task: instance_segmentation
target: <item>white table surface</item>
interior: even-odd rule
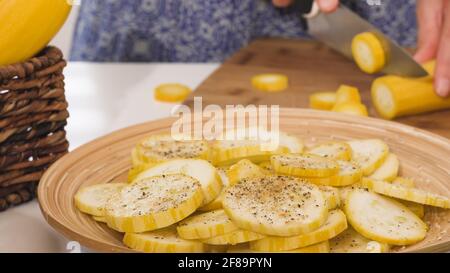
[[[64,72],[66,79],[66,97],[68,101],[70,117],[66,129],[71,150],[98,137],[127,126],[168,116],[176,105],[156,102],[153,98],[153,88],[161,83],[174,82],[182,83],[194,88],[199,84],[218,67],[218,64],[162,64],[158,63],[146,64],[111,64],[77,63],[71,62]],[[0,252],[68,252],[67,247],[68,240],[54,230],[45,221],[40,211],[37,200],[25,204],[0,213]]]

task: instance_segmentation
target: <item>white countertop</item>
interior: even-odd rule
[[[162,83],[173,82],[182,83],[194,89],[199,84],[218,67],[218,64],[105,64],[83,63],[69,63],[64,73],[66,78],[66,97],[69,104],[70,117],[66,129],[71,150],[98,137],[127,126],[168,116],[176,105],[156,102],[153,98],[153,88]],[[36,200],[0,213],[0,252],[69,252],[66,248],[68,240],[59,234],[48,225],[42,216]]]

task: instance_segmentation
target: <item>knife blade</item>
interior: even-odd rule
[[[381,42],[387,53],[387,62],[385,66],[382,70],[383,73],[407,77],[423,77],[428,75],[427,71],[411,57],[412,56],[396,43],[384,35],[384,34],[371,24],[343,5],[340,5],[337,10],[331,13],[321,13],[316,3],[310,0],[299,0],[301,6],[300,12],[310,11],[308,15],[302,17],[306,19],[308,27],[308,33],[313,37],[322,42],[331,48],[339,52],[348,58],[353,59],[351,51],[351,43],[354,36],[363,32],[370,32],[376,35]],[[304,5],[313,5],[308,7]]]

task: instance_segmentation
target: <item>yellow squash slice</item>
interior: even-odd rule
[[[308,154],[312,154],[317,155],[331,159],[350,161],[352,153],[351,147],[346,143],[344,142],[329,142],[327,143],[319,144],[311,148],[307,151]]]
[[[362,169],[365,176],[371,175],[374,171],[382,165],[389,153],[389,148],[383,141],[376,139],[368,139],[364,140],[355,140],[347,142],[352,149],[352,158]]]
[[[210,156],[210,148],[207,142],[202,140],[177,140],[169,134],[161,134],[157,135],[154,135],[147,138],[140,142],[132,153],[132,158],[133,164],[146,164],[163,162],[174,159],[203,159],[208,160]]]
[[[288,86],[288,77],[282,74],[260,74],[253,77],[252,77],[251,81],[253,88],[254,88],[261,91],[272,92],[279,92],[285,90]]]
[[[321,185],[325,185],[339,187],[348,186],[358,182],[361,180],[363,172],[359,165],[354,162],[344,161],[340,160],[336,160],[339,167],[339,171],[337,175],[329,176],[331,177],[315,178],[306,178],[311,182],[315,184]]]
[[[276,252],[295,249],[319,243],[320,242],[328,240],[336,236],[347,228],[347,223],[345,214],[340,210],[335,210],[330,212],[327,221],[318,229],[306,234],[288,237],[270,236],[250,243],[251,250]]]
[[[383,253],[389,251],[389,245],[385,243],[376,242],[366,238],[358,233],[353,228],[349,227],[339,235],[329,241],[331,253]]]
[[[386,64],[387,57],[383,46],[381,42],[375,34],[370,32],[365,32],[357,35],[353,38],[351,46],[352,50],[352,54],[355,61],[359,68],[363,71],[369,74],[373,74],[378,72],[383,69]]]
[[[119,192],[109,199],[105,207],[107,225],[116,230],[122,232],[142,232],[149,231],[169,226],[185,218],[191,214],[202,204],[203,198],[201,187],[199,182],[195,179],[189,176],[181,174],[167,174],[143,179],[122,188]]]
[[[141,233],[126,233],[123,239],[124,244],[132,249],[147,253],[195,253],[204,252],[205,248],[204,244],[196,240],[186,240],[179,237],[174,227],[167,227],[167,228]]]
[[[422,204],[432,206],[444,208],[450,208],[450,199],[444,196],[433,193],[427,192],[419,189],[406,187],[405,186],[393,184],[388,182],[370,179],[364,179],[363,184],[371,190],[378,193],[388,196],[408,201]]]
[[[350,192],[346,200],[344,208],[347,218],[352,227],[363,236],[372,240],[393,245],[407,245],[417,243],[425,238],[427,231],[427,226],[422,220],[409,210],[402,204],[390,198],[385,197],[375,193],[364,190],[355,190]]]
[[[336,188],[328,186],[318,185],[319,188],[322,192],[326,200],[326,203],[329,210],[335,209],[336,208],[340,206],[340,199],[339,190]]]
[[[280,174],[297,176],[300,177],[319,177],[317,178],[333,176],[337,174],[339,170],[338,164],[333,160],[328,159],[320,156],[307,154],[283,154],[279,155],[275,155],[271,157],[271,163],[275,171]]]
[[[275,172],[270,162],[271,161],[265,161],[259,164],[259,165],[266,174],[274,174]]]
[[[235,163],[242,159],[247,159],[255,163],[259,163],[264,161],[268,161],[271,155],[290,152],[293,153],[298,153],[303,151],[303,142],[296,137],[282,132],[274,133],[265,132],[267,139],[262,138],[257,133],[258,131],[252,129],[242,130],[236,130],[235,134],[242,133],[244,137],[232,140],[224,140],[216,141],[213,146],[213,161],[216,166],[227,166]],[[268,139],[272,136],[274,141],[278,139],[278,144],[275,148]]]
[[[105,223],[106,223],[106,218],[103,216],[92,216],[93,219],[98,222]]]
[[[398,199],[398,201],[399,201],[403,204],[420,218],[423,218],[425,213],[425,208],[423,204],[421,204],[404,200]],[[414,180],[410,178],[398,177],[391,182],[394,185],[399,185],[408,188],[414,188],[416,187],[415,182]]]
[[[154,91],[154,97],[157,101],[166,102],[181,102],[185,100],[192,91],[190,88],[184,85],[176,83],[168,83],[166,84],[162,84],[156,87]]]
[[[191,216],[180,222],[177,227],[177,231],[179,236],[184,239],[204,239],[208,238],[222,235],[238,230],[237,226],[233,224],[229,218],[223,210],[216,210],[208,212]]]
[[[415,188],[416,186],[415,181],[413,179],[402,177],[396,177],[392,182],[393,185],[398,185],[409,188]]]
[[[203,243],[211,245],[234,245],[261,239],[265,237],[265,235],[259,234],[251,231],[239,229],[234,231],[221,235],[202,240]]]
[[[214,200],[203,206],[198,209],[200,211],[205,211],[203,212],[214,210],[222,209],[222,202],[223,198],[226,188],[228,188],[230,184],[229,181],[227,174],[228,167],[216,167],[217,171],[221,179],[223,186],[221,192]]]
[[[328,241],[324,241],[319,243],[305,247],[300,248],[296,249],[277,252],[275,253],[329,253],[330,247],[329,243]],[[239,244],[241,245],[231,246],[227,251],[227,253],[267,253],[269,252],[263,251],[256,251],[249,248],[248,244]]]
[[[336,93],[334,92],[316,92],[318,93],[314,93],[311,95],[309,97],[310,108],[314,109],[323,110],[331,110],[335,104],[336,102]]]
[[[200,183],[203,194],[203,205],[205,205],[212,201],[220,194],[222,187],[222,183],[219,175],[215,167],[205,160],[199,159],[175,159],[155,165],[139,174],[134,181],[138,181],[150,177],[160,175],[181,173],[195,178]]]
[[[356,87],[345,85],[341,85],[336,92],[336,103],[335,105],[347,103],[361,104],[361,97],[359,91]]]
[[[359,116],[363,116],[367,117],[368,116],[368,112],[367,108],[364,104],[360,103],[339,103],[341,104],[336,104],[331,110],[331,111],[343,113],[353,115]]]
[[[259,176],[263,176],[264,174],[263,170],[257,165],[246,159],[243,159],[238,162],[230,167],[227,171],[228,180],[230,185],[230,186],[234,185],[243,179],[255,177]]]
[[[229,188],[226,192],[223,202],[223,206],[227,214],[236,225],[243,229],[266,235],[283,236],[292,236],[313,231],[321,226],[327,218],[328,212],[326,201],[322,192],[318,187],[299,178],[284,176],[273,176],[269,176],[247,179]]]
[[[387,156],[387,158],[386,159],[380,167],[373,172],[370,176],[371,179],[388,181],[392,181],[397,177],[400,165],[399,161],[396,155],[391,153]]]
[[[81,188],[76,194],[74,198],[75,204],[78,209],[83,212],[95,216],[105,216],[105,206],[108,200],[123,187],[127,184],[123,183],[107,183],[105,184],[98,184]]]

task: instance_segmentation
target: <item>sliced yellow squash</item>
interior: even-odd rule
[[[315,178],[306,178],[311,182],[315,184],[321,185],[325,185],[339,187],[348,186],[358,182],[361,180],[363,172],[359,165],[353,162],[338,160],[337,159],[337,163],[339,167],[339,171],[337,175],[329,176],[331,177]]]
[[[276,253],[329,253],[330,248],[329,243],[328,241],[324,241],[319,243],[305,247],[300,248],[291,250],[287,250]],[[258,251],[250,249],[250,247],[246,244],[239,244],[241,245],[231,246],[227,251],[227,253],[269,253],[266,251]]]
[[[351,148],[347,143],[343,142],[326,142],[328,143],[319,144],[311,148],[307,151],[308,154],[312,154],[317,155],[331,159],[349,161],[351,158],[352,152]]]
[[[222,235],[239,229],[237,226],[233,224],[229,218],[223,210],[215,210],[212,211],[188,217],[179,223],[177,227],[177,231],[179,236],[184,239],[203,239]]]
[[[393,185],[398,185],[409,188],[414,188],[416,187],[415,182],[414,180],[410,178],[400,177],[396,177],[392,182]]]
[[[176,83],[165,83],[167,84],[162,84],[156,87],[154,91],[154,96],[155,100],[163,102],[181,102],[185,100],[192,91],[190,88],[184,85]]]
[[[351,227],[349,227],[344,231],[337,236],[333,238],[329,241],[331,253],[383,253],[389,251],[389,245],[385,243],[376,242],[366,238],[357,232]]]
[[[264,174],[263,170],[257,165],[246,159],[243,159],[238,162],[230,167],[227,171],[227,175],[230,186],[231,186],[237,183],[243,179],[255,177],[259,176],[263,176]]]
[[[345,213],[349,222],[355,230],[365,237],[375,241],[381,242],[393,245],[407,245],[417,243],[425,238],[427,231],[427,226],[423,221],[401,203],[394,200],[366,190],[354,190],[349,193],[344,206]]]
[[[353,38],[351,46],[352,50],[352,54],[355,61],[359,68],[363,71],[369,74],[373,74],[378,72],[383,69],[386,64],[387,57],[383,46],[381,42],[375,34],[370,32],[364,32],[357,35]]]
[[[76,194],[74,198],[75,204],[78,209],[83,212],[95,216],[105,216],[105,206],[108,200],[123,187],[127,184],[123,183],[106,183],[104,184],[98,184],[81,188]]]
[[[223,206],[227,214],[238,227],[258,233],[262,234],[278,236],[292,236],[313,231],[321,226],[327,218],[328,210],[324,195],[318,187],[299,178],[284,176],[271,176],[260,177],[247,179],[229,188],[226,192],[223,202]]]
[[[399,169],[400,164],[398,159],[396,155],[391,153],[390,153],[387,157],[383,164],[370,175],[370,178],[378,180],[391,181],[392,181],[397,177]]]
[[[286,237],[270,236],[250,243],[251,250],[276,252],[295,249],[319,243],[320,242],[328,240],[336,236],[347,228],[347,223],[345,214],[340,210],[334,210],[329,213],[327,221],[319,228],[309,233],[295,236]]]
[[[419,189],[406,187],[405,186],[393,184],[388,182],[370,179],[364,179],[363,184],[371,190],[378,193],[403,200],[414,202],[426,205],[444,208],[450,208],[450,199],[444,196],[433,193],[427,192]]]
[[[234,231],[221,235],[202,240],[203,243],[213,245],[234,245],[238,244],[252,241],[260,239],[265,237],[265,235],[259,234],[251,231],[239,229]]]
[[[287,175],[291,175],[301,177],[327,177],[338,174],[339,167],[336,161],[325,158],[320,156],[307,154],[282,154],[280,155],[274,155],[270,158],[272,166],[277,173]]]
[[[323,110],[331,110],[335,104],[336,102],[336,93],[334,92],[316,92],[309,96],[309,100],[310,108],[314,109]]]
[[[105,223],[106,223],[106,218],[103,216],[92,216],[93,219],[98,222]]]
[[[340,199],[339,190],[336,188],[328,186],[319,185],[318,187],[322,192],[326,200],[326,203],[329,210],[335,209],[336,208],[340,206]]]
[[[352,149],[352,159],[363,169],[363,174],[367,176],[371,175],[374,171],[382,165],[389,153],[389,147],[382,141],[378,139],[367,139],[365,140],[355,140],[347,142]]]
[[[341,85],[336,92],[336,103],[335,105],[347,103],[361,104],[361,97],[359,91],[356,87],[345,85]]]
[[[219,175],[215,167],[205,160],[199,159],[177,159],[157,164],[139,174],[134,181],[138,181],[150,177],[159,175],[174,174],[181,173],[193,177],[200,183],[203,194],[203,205],[205,205],[212,201],[220,194],[222,187],[222,183]]]
[[[124,244],[132,249],[147,253],[195,253],[204,252],[205,248],[204,244],[196,240],[186,240],[179,237],[174,227],[167,227],[167,228],[141,233],[126,233],[123,239]]]
[[[164,175],[150,177],[137,181],[132,184],[123,187],[120,191],[107,201],[105,208],[107,225],[116,230],[122,232],[142,232],[149,231],[169,226],[185,218],[191,214],[202,204],[203,200],[202,190],[199,182],[195,179],[189,176],[181,174],[168,174]]]
[[[251,81],[253,88],[254,88],[261,91],[270,92],[279,92],[285,90],[288,86],[288,77],[282,74],[260,74],[253,77],[252,77]]]

